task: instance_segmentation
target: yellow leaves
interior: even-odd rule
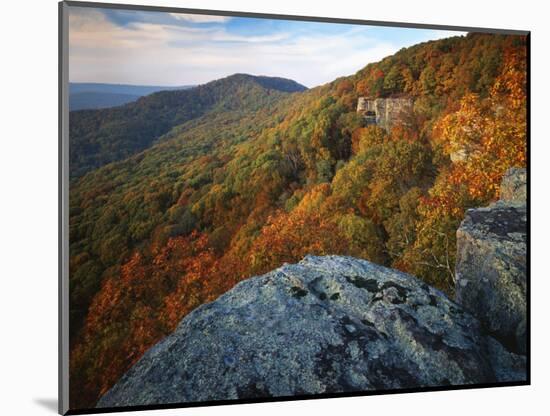
[[[462,152],[463,158],[454,158],[447,170],[441,171],[427,198],[422,198],[418,208],[421,218],[417,224],[417,239],[412,247],[407,248],[399,264],[407,270],[424,277],[434,284],[445,289],[452,288],[452,268],[447,270],[447,275],[439,269],[442,264],[454,264],[454,249],[456,228],[462,219],[466,208],[484,205],[497,197],[502,176],[508,168],[526,165],[526,117],[525,62],[522,48],[518,48],[514,53],[506,55],[504,67],[491,89],[489,97],[483,98],[474,94],[466,94],[461,101],[458,109],[442,117],[436,122],[434,130],[435,142],[441,145],[446,153],[450,155]],[[441,248],[450,247],[450,251]],[[447,236],[442,241],[441,235]]]
[[[375,125],[371,125],[371,126],[359,128],[355,130],[352,134],[352,154],[358,154],[366,151],[371,147],[382,144],[388,137],[385,130]]]
[[[312,212],[310,211],[318,210],[321,205],[331,193],[331,187],[329,183],[321,183],[323,184],[316,185],[311,191],[307,192],[300,202],[296,209],[305,213]]]
[[[293,262],[298,261],[307,254],[336,254],[344,252],[348,246],[348,240],[340,231],[334,222],[318,209],[310,210],[307,204],[301,205],[288,214],[280,211],[269,218],[258,237],[253,243],[248,255],[252,265],[249,275],[262,273],[279,266],[285,262]],[[307,195],[304,200],[308,201]]]
[[[451,155],[460,153],[462,162],[453,164],[450,179],[464,184],[471,198],[486,202],[496,197],[501,176],[510,167],[524,165],[526,158],[526,98],[523,86],[525,73],[519,60],[519,54],[508,56],[504,71],[497,79],[491,91],[490,97],[483,99],[473,93],[464,96],[457,111],[444,117],[436,124],[439,135],[437,141],[442,142],[446,152]]]

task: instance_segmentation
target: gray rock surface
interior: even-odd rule
[[[248,398],[258,398],[431,386],[457,385],[503,381],[525,380],[525,358],[508,352],[499,342],[484,334],[478,320],[440,292],[410,275],[350,257],[332,256],[318,257],[308,256],[298,264],[286,265],[267,274],[244,281],[212,303],[203,305],[184,318],[174,333],[149,350],[98,403],[98,407]]]
[[[505,174],[502,180],[500,194],[500,200],[507,202],[515,202],[524,205],[526,204],[527,196],[527,173],[525,168],[510,168]]]
[[[365,97],[358,97],[357,112],[363,116],[367,124],[375,124],[389,131],[392,125],[399,121],[402,121],[407,114],[412,111],[413,105],[413,100],[410,98],[377,98],[373,99]]]
[[[509,350],[524,354],[526,350],[526,249],[527,235],[526,176],[525,169],[512,169],[505,175],[501,188],[501,200],[488,207],[468,210],[464,220],[457,232],[456,293],[456,301],[481,320],[486,330],[503,343]]]

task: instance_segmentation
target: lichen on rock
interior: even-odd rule
[[[526,183],[526,170],[514,168],[508,171],[504,176],[501,187],[501,199],[488,207],[468,210],[464,220],[457,232],[456,293],[456,301],[477,317],[487,331],[498,339],[509,349],[522,354],[526,353],[526,323],[527,307],[526,302],[527,232]]]
[[[283,266],[269,273],[243,281],[212,303],[202,305],[182,320],[175,332],[149,350],[97,404],[102,407],[292,396],[299,395],[486,383],[525,379],[525,359],[509,352],[498,342],[486,334],[478,320],[442,293],[410,275],[355,258],[339,256],[307,257],[297,264]]]
[[[506,202],[516,202],[522,205],[526,205],[527,195],[527,172],[525,168],[510,168],[505,174],[502,180],[500,194],[500,200]]]

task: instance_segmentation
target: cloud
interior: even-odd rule
[[[218,32],[214,33],[211,39],[212,41],[229,42],[259,43],[263,43],[278,42],[290,38],[291,35],[287,33],[279,33],[270,35],[250,36],[237,35],[229,34],[225,32]]]
[[[230,20],[232,17],[225,16],[221,16],[201,14],[190,14],[168,13],[173,17],[178,20],[194,23],[224,23]]]
[[[235,73],[247,73],[291,78],[309,87],[329,82],[338,77],[352,74],[370,63],[392,54],[403,47],[426,40],[457,34],[413,29],[378,29],[366,26],[326,25],[320,23],[294,22],[290,25],[280,24],[275,28],[257,27],[258,22],[247,19],[234,18],[232,28],[226,24],[205,25],[169,23],[169,19],[160,21],[159,16],[149,22],[143,20],[129,21],[122,25],[116,23],[99,10],[86,9],[86,12],[70,13],[70,49],[69,68],[71,81],[81,81],[165,85],[178,85],[203,83]],[[208,17],[218,16],[188,15],[177,16]],[[242,23],[245,27],[235,27],[235,23]]]

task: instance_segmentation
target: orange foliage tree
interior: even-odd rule
[[[291,213],[279,212],[269,217],[266,224],[261,230],[259,237],[254,241],[249,254],[252,273],[261,273],[287,262],[295,262],[300,260],[307,254],[320,255],[345,253],[349,242],[333,220],[318,209],[331,191],[328,184],[322,184],[309,193]]]
[[[217,273],[211,273],[216,267],[216,259],[208,245],[207,235],[194,232],[190,236],[173,238],[151,259],[137,251],[120,269],[120,273],[104,281],[100,291],[93,300],[79,341],[71,353],[71,397],[92,406],[97,395],[105,393],[128,368],[137,361],[146,350],[164,336],[171,332],[182,317],[195,307],[226,291],[228,287],[224,282],[215,279]],[[80,368],[88,368],[87,374],[77,373]],[[101,343],[93,342],[101,338]]]
[[[484,205],[498,197],[500,182],[505,171],[511,167],[525,167],[527,139],[525,49],[506,53],[502,73],[496,80],[489,96],[485,100],[474,94],[466,94],[461,101],[459,109],[440,119],[434,130],[435,140],[455,162],[442,170],[426,198],[422,198],[418,209],[421,217],[417,225],[417,240],[408,249],[402,260],[405,269],[425,278],[431,283],[452,293],[454,286],[454,267],[456,247],[456,230],[467,208]]]

